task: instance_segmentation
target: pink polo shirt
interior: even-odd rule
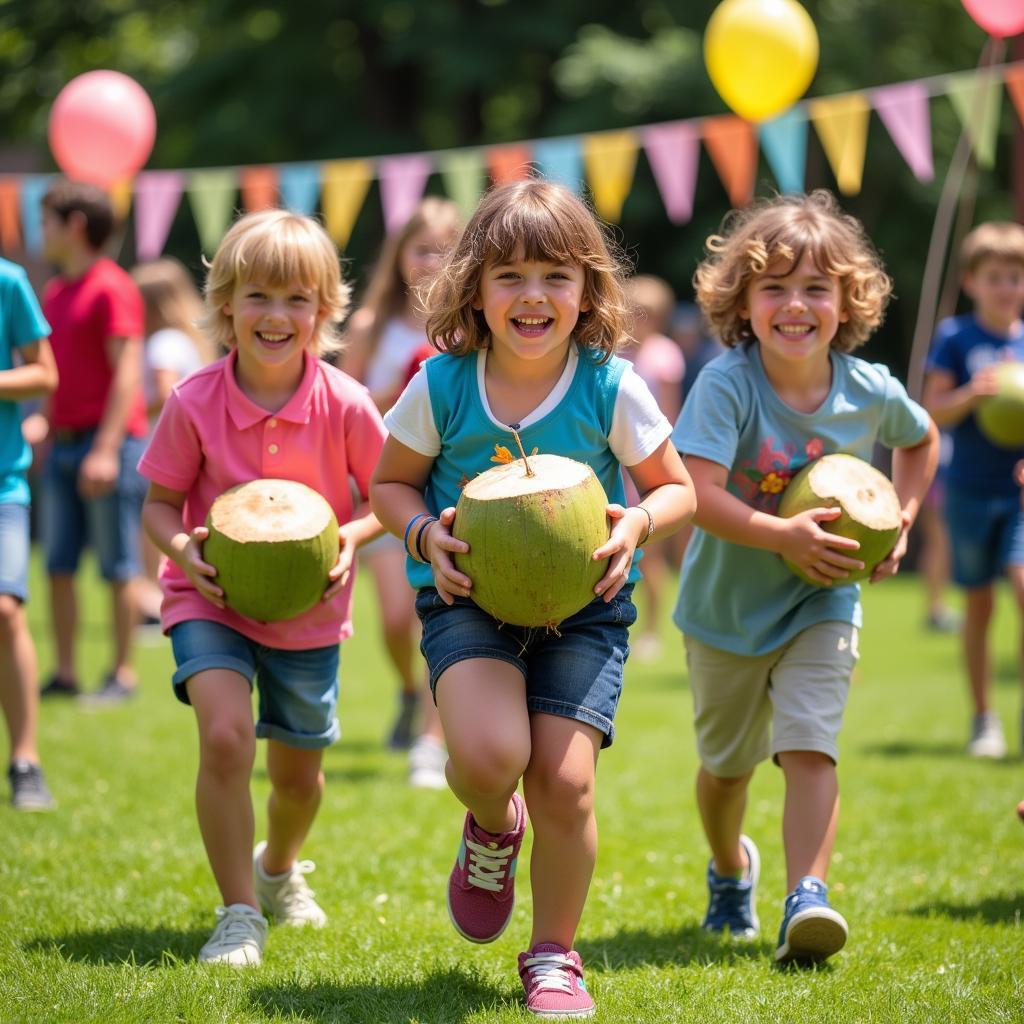
[[[240,389],[234,377],[235,351],[177,383],[164,407],[138,470],[156,484],[187,494],[182,512],[185,531],[204,524],[213,500],[231,486],[257,478],[283,478],[302,482],[320,492],[333,508],[340,525],[351,520],[353,511],[352,480],[364,498],[386,434],[380,415],[365,388],[348,375],[307,354],[303,376],[294,396],[275,414],[253,403]],[[182,621],[198,619],[223,623],[258,643],[275,648],[299,650],[331,645],[352,635],[351,610],[354,569],[345,588],[328,603],[320,602],[302,616],[282,622],[265,623],[244,617],[230,609],[218,609],[199,594],[176,563],[166,559],[160,581],[164,596],[161,614],[164,631]]]

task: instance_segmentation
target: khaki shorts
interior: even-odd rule
[[[782,647],[760,656],[742,656],[709,646],[690,635],[685,636],[687,664],[694,703],[697,749],[705,770],[718,777],[739,777],[753,770],[759,762],[787,751],[816,751],[838,761],[837,740],[848,695],[850,679],[858,657],[858,630],[850,623],[826,621],[807,628]]]

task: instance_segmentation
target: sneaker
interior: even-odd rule
[[[1005,756],[1007,748],[1002,726],[998,716],[995,712],[989,711],[974,716],[972,720],[971,736],[967,746],[967,750],[970,756],[980,758],[1001,758]]]
[[[958,633],[962,626],[962,619],[956,612],[949,609],[943,609],[936,612],[930,612],[927,617],[926,626],[929,631],[946,634]]]
[[[83,695],[82,702],[92,706],[110,706],[122,703],[135,697],[137,692],[137,686],[127,686],[116,677],[111,674],[104,679],[99,690],[92,693]]]
[[[448,755],[444,744],[430,736],[420,736],[410,749],[408,758],[409,770],[409,784],[415,788],[423,788],[440,790],[448,788],[445,770]]]
[[[759,853],[756,846],[748,836],[740,835],[740,844],[747,856],[748,865],[743,877],[739,878],[719,875],[714,869],[714,860],[709,861],[707,872],[707,883],[709,894],[708,909],[703,922],[703,929],[713,933],[722,933],[728,930],[730,938],[745,940],[757,938],[760,928],[756,908],[756,893],[760,869]]]
[[[254,865],[255,891],[262,907],[277,923],[295,926],[323,927],[327,921],[327,915],[315,900],[313,891],[305,881],[305,876],[315,870],[314,862],[307,860],[297,861],[289,871],[281,875],[272,876],[265,873],[262,864],[262,857],[267,844],[264,840],[256,846],[253,857]]]
[[[813,876],[804,876],[786,899],[775,957],[777,963],[810,963],[822,961],[844,947],[848,934],[848,927],[844,918],[830,906],[827,896],[828,889],[824,882]]]
[[[199,962],[224,964],[236,967],[257,966],[262,962],[262,951],[266,940],[268,924],[262,914],[245,904],[216,907],[217,924],[210,938],[201,949],[198,956]]]
[[[73,681],[69,682],[62,679],[54,673],[40,690],[38,695],[42,698],[69,696],[78,696],[81,691],[77,682]]]
[[[518,854],[526,828],[526,806],[517,792],[512,797],[517,821],[511,830],[500,834],[492,834],[480,828],[471,813],[467,812],[456,862],[450,875],[447,894],[448,911],[454,927],[464,938],[477,943],[488,943],[498,938],[508,925],[514,907],[514,881]]]
[[[8,774],[11,790],[11,803],[15,809],[25,811],[46,811],[55,808],[56,804],[48,788],[40,765],[26,760],[15,760],[9,765]]]
[[[400,696],[399,712],[394,722],[387,742],[390,749],[395,750],[408,750],[412,744],[414,737],[414,724],[419,705],[420,696],[418,692],[411,693],[403,691]]]
[[[580,954],[553,943],[538,943],[530,951],[519,954],[518,969],[525,991],[527,1009],[540,1020],[584,1019],[594,1015],[595,1005],[585,986]]]

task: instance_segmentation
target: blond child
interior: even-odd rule
[[[331,328],[343,317],[348,299],[333,244],[317,222],[282,210],[246,214],[230,228],[215,254],[206,279],[204,328],[211,342],[231,351],[173,387],[139,469],[151,482],[143,514],[147,533],[168,557],[161,574],[163,627],[170,637],[177,668],[172,681],[176,698],[193,707],[199,732],[199,770],[195,796],[200,830],[222,901],[215,930],[198,955],[201,961],[241,966],[260,964],[267,926],[261,907],[280,923],[320,927],[327,919],[304,878],[314,864],[296,859],[320,803],[323,787],[322,752],[340,736],[336,713],[339,641],[350,635],[354,549],[380,532],[379,522],[362,506],[354,509],[350,479],[364,496],[385,435],[379,413],[363,387],[317,358],[338,344]],[[341,555],[324,582],[324,598],[311,610],[287,622],[256,622],[226,607],[214,566],[203,559],[206,514],[215,497],[232,485],[259,477],[285,477],[319,490],[333,508],[340,524]],[[253,850],[254,818],[249,786],[257,738],[267,738],[267,774],[272,788],[267,811],[267,838]],[[254,682],[259,690],[259,717],[254,726],[251,693]]]
[[[819,191],[807,196],[783,196],[730,216],[721,235],[711,236],[695,278],[697,298],[713,330],[729,350],[705,366],[683,408],[672,437],[692,474],[698,497],[697,528],[687,550],[674,618],[685,639],[700,762],[696,787],[699,812],[709,848],[707,930],[746,940],[759,934],[756,898],[760,862],[756,844],[741,832],[748,787],[757,763],[771,757],[785,777],[783,831],[788,891],[775,956],[779,963],[821,961],[844,946],[848,930],[845,918],[830,906],[825,882],[838,820],[837,739],[857,654],[861,612],[858,585],[843,585],[850,570],[861,568],[856,543],[822,529],[840,514],[839,508],[815,508],[788,519],[776,515],[784,485],[801,466],[819,455],[842,451],[869,460],[876,441],[893,449],[893,479],[902,507],[903,530],[892,551],[870,576],[873,583],[895,574],[936,463],[939,435],[928,417],[884,367],[850,355],[881,321],[891,284],[859,222],[842,214],[830,193]],[[804,583],[784,565],[780,554],[821,585]]]
[[[694,510],[689,477],[668,441],[670,428],[645,385],[615,350],[625,339],[627,311],[617,262],[594,215],[574,194],[557,185],[528,179],[487,193],[425,295],[428,335],[442,354],[428,360],[384,419],[390,432],[371,487],[371,504],[386,527],[406,541],[407,571],[423,626],[423,647],[448,746],[447,782],[467,809],[446,898],[455,930],[474,943],[492,942],[504,931],[512,914],[516,863],[529,812],[535,830],[532,861],[533,927],[529,948],[518,958],[528,1011],[541,1016],[587,1017],[595,1011],[573,944],[597,854],[594,790],[598,753],[611,743],[634,609],[630,596],[639,572],[633,558],[639,543],[678,528]],[[473,581],[455,568],[452,554],[469,548],[451,535],[460,481],[489,468],[495,443],[514,444],[511,429],[518,429],[524,446],[590,463],[610,497],[611,536],[592,556],[609,562],[591,603],[551,632],[501,624],[472,602]],[[624,464],[637,485],[643,504],[625,508],[620,470]]]

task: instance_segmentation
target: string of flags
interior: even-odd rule
[[[930,102],[936,96],[947,96],[968,135],[977,164],[987,168],[994,162],[1004,86],[1020,119],[1024,122],[1024,61],[800,101],[775,119],[755,124],[731,114],[699,117],[621,129],[490,146],[353,159],[211,168],[145,171],[111,189],[116,211],[124,217],[133,206],[136,258],[155,259],[162,251],[183,197],[187,198],[203,250],[212,253],[231,221],[239,201],[247,212],[279,204],[306,214],[320,211],[329,234],[344,249],[373,181],[378,183],[385,229],[390,230],[404,222],[423,195],[430,175],[439,174],[446,193],[468,217],[488,183],[503,183],[524,177],[534,169],[579,191],[586,182],[599,215],[616,223],[632,186],[640,150],[644,152],[670,221],[681,226],[691,219],[702,142],[733,206],[743,206],[752,200],[761,150],[781,192],[804,191],[808,128],[813,124],[840,191],[848,196],[860,192],[866,157],[869,121],[873,110],[915,177],[925,183],[934,178]],[[6,252],[41,252],[41,200],[53,175],[46,174],[0,175],[0,247]]]

